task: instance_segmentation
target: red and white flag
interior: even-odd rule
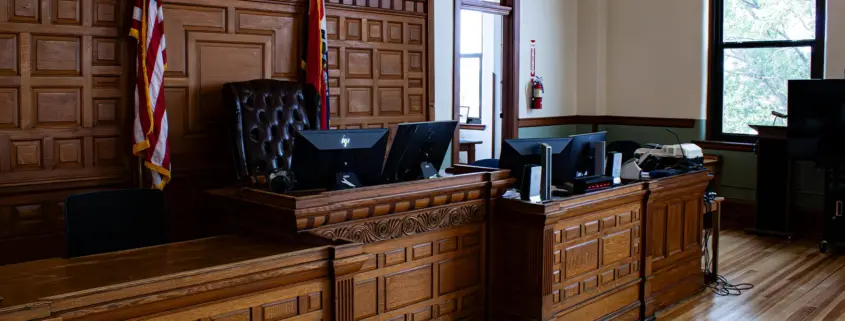
[[[320,124],[311,124],[320,129],[325,130],[329,129],[330,119],[330,108],[328,98],[328,54],[326,28],[325,4],[324,0],[309,0],[308,21],[305,56],[303,59],[302,67],[305,71],[305,79],[306,85],[313,85],[320,97],[320,107],[318,114]]]
[[[145,165],[151,172],[152,181],[155,188],[162,189],[169,181],[171,177],[171,169],[168,139],[168,125],[163,92],[163,78],[167,65],[163,9],[159,0],[135,0],[133,16],[130,35],[137,40],[136,82],[135,95],[135,113],[133,133],[133,153],[138,156],[143,156]]]

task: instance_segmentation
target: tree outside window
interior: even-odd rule
[[[749,140],[748,135],[756,134],[748,125],[773,125],[772,110],[787,114],[787,81],[791,79],[821,78],[823,74],[824,28],[824,0],[712,0],[713,17],[711,35],[712,39],[709,120],[714,138],[725,140]],[[775,125],[786,125],[782,120]]]

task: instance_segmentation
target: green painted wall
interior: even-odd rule
[[[703,153],[722,156],[723,164],[719,193],[726,198],[749,201],[755,201],[757,172],[756,155],[752,152],[744,152],[713,150],[705,149]],[[823,200],[823,174],[815,168],[813,164],[804,162],[797,162],[793,164],[792,200],[795,207],[815,210],[820,208]],[[659,127],[608,125],[601,125],[598,129],[608,131],[608,141],[625,140],[632,140],[642,144],[649,143],[672,144],[676,142],[674,135]],[[672,128],[684,143],[693,140],[702,140],[705,136],[705,124],[703,120],[698,120],[693,128]],[[783,175],[783,173],[771,173],[771,175]]]
[[[520,128],[518,134],[520,138],[539,138],[562,137],[566,137],[573,134],[576,134],[576,125],[559,125],[557,126],[524,127]]]
[[[756,155],[752,152],[744,152],[713,150],[704,150],[705,154],[722,156],[723,164],[719,194],[727,198],[752,202],[756,200]],[[800,209],[818,210],[821,206],[823,198],[823,175],[810,163],[798,162],[793,165],[792,176],[793,204]],[[672,144],[676,143],[676,138],[664,128],[643,126],[609,125],[599,125],[599,130],[608,132],[607,141],[631,140],[643,144],[649,143]],[[519,138],[565,137],[574,134],[592,132],[592,125],[561,125],[557,126],[529,127],[519,129]],[[671,128],[680,138],[682,142],[688,142],[694,140],[703,140],[705,136],[705,124],[703,120],[698,120],[693,128]],[[771,173],[771,175],[783,175],[783,173]]]
[[[721,195],[730,198],[751,201],[755,201],[756,183],[756,159],[754,153],[744,152],[705,150],[705,153],[722,156],[724,161],[723,172],[719,189]],[[663,128],[642,126],[608,125],[599,125],[598,130],[608,132],[606,139],[610,142],[624,140],[631,140],[644,145],[648,143],[675,144],[677,139]],[[519,129],[519,138],[563,137],[574,134],[592,132],[592,125],[562,125],[558,126],[531,127]],[[678,135],[683,142],[688,142],[694,140],[700,140],[704,138],[704,121],[697,121],[693,128],[671,128]]]
[[[756,189],[756,159],[754,154],[749,152],[743,152],[708,150],[704,150],[705,154],[721,155],[724,162],[719,193],[726,198],[754,201]],[[668,144],[676,144],[677,140],[673,134],[667,132],[665,128],[659,127],[612,125],[601,125],[598,129],[608,131],[608,141],[629,140],[635,141],[641,144],[651,143]],[[698,120],[693,128],[671,128],[679,137],[682,142],[688,142],[694,140],[702,140],[705,136],[705,126],[703,120]]]

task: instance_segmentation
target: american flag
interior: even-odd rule
[[[158,0],[135,0],[132,24],[130,31],[130,35],[137,40],[136,82],[135,95],[135,113],[133,133],[134,144],[133,153],[144,158],[144,165],[150,170],[153,186],[162,190],[171,178],[171,170],[168,136],[168,126],[164,96],[162,92],[164,73],[167,67],[166,46],[163,21],[164,19],[162,6]]]
[[[307,35],[305,56],[302,66],[305,71],[305,80],[306,84],[313,85],[320,95],[320,104],[321,108],[318,112],[320,121],[319,128],[325,130],[329,128],[329,123],[330,107],[327,99],[328,93],[328,53],[326,31],[325,5],[324,0],[310,0],[309,5]]]

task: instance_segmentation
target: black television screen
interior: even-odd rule
[[[818,162],[822,165],[829,161],[837,161],[845,159],[845,154],[841,147],[845,140],[845,80],[839,79],[815,79],[811,80],[789,80],[788,85],[788,121],[787,134],[790,156],[797,160],[809,160]]]

